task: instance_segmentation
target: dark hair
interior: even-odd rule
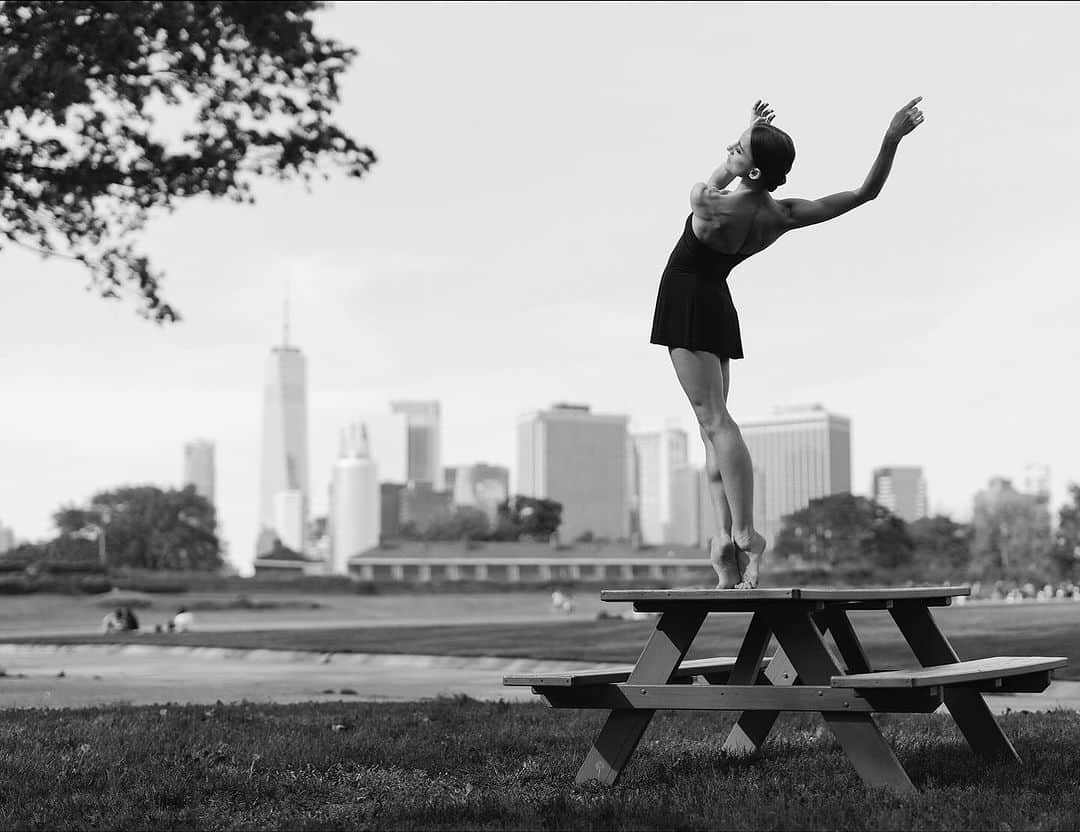
[[[793,141],[787,133],[779,128],[767,123],[757,123],[751,129],[750,151],[755,166],[761,170],[763,183],[770,192],[786,182],[786,174],[790,171],[796,155]]]

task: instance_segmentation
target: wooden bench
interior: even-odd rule
[[[962,686],[982,691],[1003,692],[1042,692],[1048,687],[1052,679],[1053,670],[1067,665],[1066,657],[992,657],[975,660],[962,661],[910,670],[894,670],[851,674],[831,677],[831,687],[862,690],[903,689]]]
[[[509,675],[504,677],[503,684],[507,686],[555,687],[578,687],[588,685],[616,684],[626,682],[634,668],[633,664],[611,668],[587,669],[562,673],[552,673],[537,675]],[[702,677],[712,684],[725,684],[735,664],[736,657],[713,657],[704,659],[684,660],[671,675],[670,682],[689,683],[696,677]],[[769,658],[764,658],[760,666],[761,671],[768,666]]]

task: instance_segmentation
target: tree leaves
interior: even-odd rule
[[[155,211],[173,211],[180,200],[200,196],[253,203],[252,185],[259,179],[308,181],[326,162],[361,178],[377,160],[373,151],[347,135],[329,120],[339,92],[339,76],[352,63],[357,51],[314,34],[311,15],[324,5],[319,2],[6,2],[0,5],[0,240],[82,263],[89,270],[90,287],[106,298],[132,297],[141,316],[161,324],[181,319],[161,294],[162,275],[133,241]],[[163,132],[163,124],[180,120],[183,129]]]

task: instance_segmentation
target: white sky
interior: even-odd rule
[[[674,423],[697,432],[664,348],[648,343],[658,278],[686,217],[690,186],[708,176],[746,124],[754,99],[769,100],[799,150],[788,184],[774,195],[815,197],[861,184],[892,113],[919,94],[927,121],[901,145],[891,178],[877,201],[826,225],[795,232],[736,269],[730,278],[748,358],[734,363],[730,408],[737,419],[765,415],[775,405],[815,401],[852,419],[854,490],[868,492],[872,467],[893,464],[924,465],[933,508],[967,519],[973,494],[993,475],[1018,477],[1026,462],[1050,463],[1055,505],[1080,472],[1076,427],[1077,220],[1080,64],[1074,44],[1080,10],[1076,4],[647,4],[437,5],[342,4],[319,14],[319,29],[361,50],[344,84],[340,123],[381,157],[369,177],[298,186],[262,185],[256,207],[194,202],[154,222],[143,245],[168,275],[164,290],[186,321],[160,329],[86,291],[80,269],[7,248],[0,256],[4,300],[0,306],[0,521],[28,540],[52,535],[51,512],[122,483],[180,484],[183,442],[205,436],[217,445],[219,512],[233,561],[249,564],[255,535],[262,375],[267,351],[280,338],[283,286],[291,285],[293,339],[308,357],[313,510],[322,513],[339,429],[364,411],[385,409],[393,398],[439,399],[443,407],[445,464],[514,463],[517,414],[565,399],[629,415],[634,432]]]

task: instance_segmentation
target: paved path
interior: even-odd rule
[[[335,700],[408,701],[462,693],[481,700],[538,701],[528,688],[502,686],[503,675],[599,666],[591,663],[492,658],[358,654],[131,645],[94,645],[60,646],[0,644],[0,666],[8,673],[0,682],[5,707],[82,707],[112,704],[145,705],[175,703],[207,704],[244,701],[286,703]],[[1043,694],[987,695],[987,700],[995,712],[1065,708],[1080,710],[1080,681],[1057,681]]]

